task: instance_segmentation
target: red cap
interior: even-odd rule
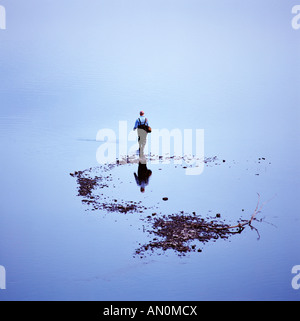
[[[140,116],[143,116],[144,115],[144,111],[140,111]]]

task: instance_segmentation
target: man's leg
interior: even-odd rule
[[[139,129],[139,147],[140,155],[144,155],[144,149],[146,144],[146,140],[147,132],[145,130],[141,129]]]

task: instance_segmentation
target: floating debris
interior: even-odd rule
[[[74,173],[70,173],[71,176],[77,178],[78,188],[78,196],[83,196],[82,203],[92,206],[92,210],[104,210],[108,212],[117,212],[125,214],[131,212],[142,212],[148,209],[147,207],[140,204],[140,202],[128,201],[120,200],[113,198],[112,199],[102,193],[101,194],[97,193],[98,189],[109,188],[108,182],[112,180],[111,176],[103,175],[105,176],[92,176],[93,168],[82,171],[75,171]],[[104,173],[107,171],[107,167],[101,169]],[[110,167],[111,169],[115,167]]]
[[[226,239],[235,234],[239,234],[244,230],[247,225],[259,232],[251,224],[253,220],[255,220],[263,205],[259,209],[259,199],[254,212],[249,220],[241,220],[234,225],[229,225],[223,221],[214,219],[210,217],[205,218],[181,212],[176,214],[164,215],[157,217],[148,216],[147,218],[150,225],[148,232],[156,236],[151,241],[137,249],[135,253],[136,254],[142,257],[150,250],[153,252],[156,250],[161,250],[165,251],[170,249],[175,251],[180,255],[184,255],[189,252],[202,252],[202,248],[196,246],[195,241],[202,245],[208,242],[217,240],[218,239]],[[216,218],[220,218],[220,214],[218,213]]]
[[[148,218],[148,220],[151,224],[148,232],[156,236],[148,243],[137,249],[135,253],[139,255],[144,255],[146,251],[152,251],[160,249],[164,251],[171,249],[182,255],[188,252],[202,251],[202,248],[197,248],[195,244],[189,244],[193,241],[198,241],[203,244],[210,241],[214,241],[219,238],[226,239],[233,234],[240,233],[243,228],[238,228],[234,231],[228,229],[229,225],[224,223],[215,221],[211,219],[207,220],[198,216],[180,213],[178,214],[164,215],[160,217]]]

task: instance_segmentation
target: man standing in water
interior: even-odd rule
[[[144,154],[144,148],[146,144],[146,140],[148,132],[149,126],[147,118],[145,118],[144,113],[144,111],[140,111],[140,117],[136,120],[135,125],[133,129],[134,130],[138,129],[137,134],[138,134],[139,150],[140,156],[143,156]]]

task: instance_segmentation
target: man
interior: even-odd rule
[[[146,144],[146,140],[147,134],[146,127],[148,127],[149,126],[147,118],[145,118],[144,113],[144,111],[140,111],[140,117],[136,120],[135,125],[133,129],[134,130],[139,129],[137,130],[139,146],[139,151],[140,155],[143,155],[144,153],[144,148]]]

